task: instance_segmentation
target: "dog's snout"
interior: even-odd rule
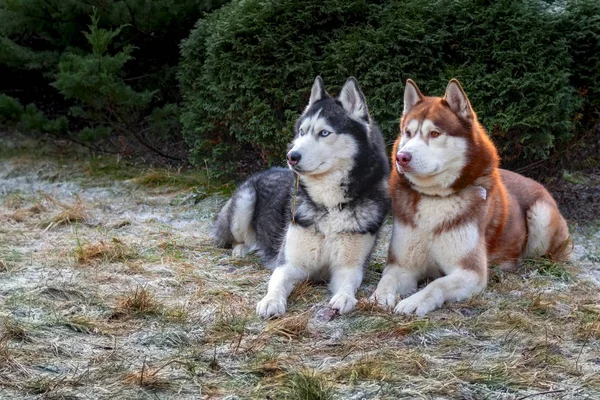
[[[408,165],[410,162],[412,158],[412,156],[410,153],[406,152],[398,152],[396,156],[397,163],[404,167]]]
[[[299,152],[295,151],[292,151],[287,154],[287,160],[288,164],[293,165],[291,166],[298,164],[298,163],[301,159],[301,155]]]

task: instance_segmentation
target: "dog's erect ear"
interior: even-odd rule
[[[325,90],[323,81],[321,77],[317,76],[313,84],[310,97],[308,106],[312,106],[311,105],[327,96],[329,96],[327,92]]]
[[[360,89],[357,81],[354,77],[350,77],[346,82],[343,87],[338,98],[344,108],[348,113],[352,119],[369,122],[369,116],[368,109],[364,95]]]
[[[456,79],[452,79],[449,83],[446,89],[444,99],[455,113],[464,118],[469,119],[473,119],[473,113],[471,105],[466,94],[462,88],[460,84]]]
[[[405,87],[404,98],[404,104],[403,115],[407,115],[413,107],[423,99],[423,96],[420,91],[415,82],[410,79],[407,79]]]

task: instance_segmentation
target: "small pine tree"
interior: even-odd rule
[[[92,143],[118,136],[127,138],[131,135],[144,146],[163,155],[143,138],[143,121],[145,113],[149,107],[155,92],[150,90],[136,91],[123,80],[122,73],[125,64],[132,59],[131,53],[134,48],[128,44],[113,55],[109,54],[108,50],[114,40],[126,25],[121,26],[114,30],[99,28],[99,18],[95,8],[91,18],[92,23],[88,27],[90,32],[83,32],[92,52],[84,55],[73,53],[66,54],[59,63],[56,79],[52,84],[64,96],[75,101],[75,105],[68,110],[72,116],[82,121],[86,127],[77,134],[79,140]]]

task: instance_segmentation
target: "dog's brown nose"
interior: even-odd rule
[[[301,159],[301,154],[298,152],[294,151],[287,153],[287,160],[288,164],[293,166],[297,164]]]
[[[406,152],[398,152],[396,156],[396,159],[398,163],[399,164],[403,167],[406,167],[410,162],[412,158],[412,156],[410,153]]]

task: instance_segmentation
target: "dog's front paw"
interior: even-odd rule
[[[370,302],[375,304],[375,303],[382,307],[387,308],[393,308],[396,303],[396,295],[390,292],[382,291],[376,291],[369,299]]]
[[[332,298],[329,304],[332,309],[338,310],[339,314],[344,314],[350,312],[355,306],[357,302],[354,296],[346,293],[336,293]]]
[[[434,297],[425,295],[421,291],[399,302],[395,308],[393,313],[400,314],[404,314],[406,315],[415,314],[418,316],[423,316],[430,312],[439,307]]]
[[[244,244],[243,243],[235,245],[232,251],[232,257],[235,258],[241,258],[245,257],[248,253],[250,249]]]
[[[256,311],[258,315],[264,318],[269,318],[275,316],[279,316],[284,314],[286,310],[286,303],[285,299],[264,297],[261,301],[259,301],[256,307]]]

